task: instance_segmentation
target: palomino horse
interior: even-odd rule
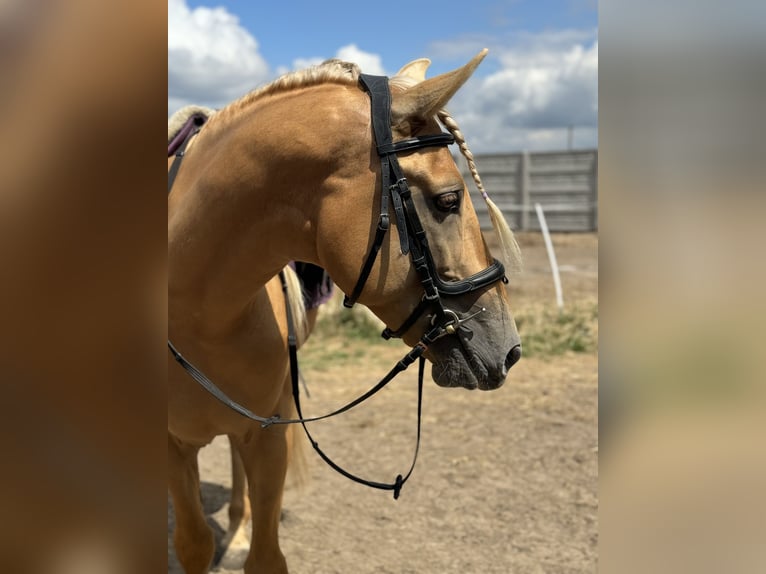
[[[520,344],[504,286],[504,266],[489,255],[469,195],[446,144],[457,141],[477,178],[470,154],[455,123],[443,108],[485,56],[485,50],[460,69],[425,80],[426,60],[409,63],[393,79],[363,76],[354,65],[334,62],[285,76],[218,111],[191,142],[169,198],[168,259],[168,330],[172,344],[234,400],[265,417],[291,413],[284,296],[273,278],[291,260],[307,261],[327,269],[349,300],[367,305],[388,327],[387,336],[398,336],[433,364],[432,375],[438,385],[488,390],[502,386],[509,368],[521,357]],[[198,449],[220,434],[228,434],[242,459],[248,482],[254,533],[244,572],[287,572],[277,534],[288,447],[285,426],[260,426],[213,399],[170,356],[168,405],[170,489],[176,512],[175,544],[178,558],[188,574],[207,571],[213,554],[213,536],[204,519],[199,500]],[[513,237],[495,207],[493,217],[507,263],[518,255]],[[441,133],[439,118],[451,134]]]

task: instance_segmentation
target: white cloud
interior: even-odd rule
[[[274,73],[259,52],[258,41],[239,22],[239,18],[222,7],[198,7],[190,10],[186,0],[168,0],[168,115],[187,104],[196,104],[220,107],[241,96],[260,85],[289,70],[281,66]],[[354,44],[349,44],[338,49],[334,57],[357,63],[365,73],[385,75],[380,55],[363,51]],[[293,69],[299,69],[318,64],[328,58],[322,57],[297,58],[293,63]]]
[[[191,10],[185,0],[168,0],[168,114],[188,103],[201,104],[218,107],[244,94],[272,76],[268,65],[259,52],[257,40],[239,23],[239,19],[222,7],[213,8],[199,7]]]
[[[447,59],[455,67],[466,61],[485,46],[491,47],[489,56],[476,75],[457,94],[449,106],[475,153],[564,148],[567,144],[568,126],[574,126],[574,143],[577,148],[597,146],[598,78],[598,46],[596,30],[559,30],[537,34],[519,33],[512,41],[484,36],[465,37],[432,44],[429,50],[431,58],[443,64]],[[273,70],[260,54],[257,40],[239,22],[238,17],[221,7],[190,9],[185,0],[168,0],[168,114],[185,104],[192,103],[220,107],[288,70],[282,67]],[[365,73],[386,75],[381,55],[364,51],[354,44],[341,46],[332,56],[300,58],[292,62],[293,70],[319,64],[328,57],[334,57],[357,63]]]
[[[595,32],[565,30],[534,35],[524,35],[518,43],[511,47],[494,42],[490,54],[500,68],[488,75],[475,77],[457,94],[450,107],[474,151],[485,152],[566,148],[569,125],[574,127],[574,147],[591,147],[597,145],[598,80],[598,43],[595,39]],[[473,38],[467,43],[474,54],[477,40]],[[450,55],[455,54],[458,49],[453,42]]]

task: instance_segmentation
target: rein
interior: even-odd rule
[[[423,227],[418,217],[407,182],[398,163],[397,153],[435,146],[446,146],[454,143],[454,137],[448,133],[420,136],[393,143],[390,122],[391,95],[387,77],[360,74],[360,86],[370,94],[372,126],[381,166],[382,189],[380,214],[374,240],[351,295],[344,298],[344,306],[351,308],[362,293],[390,225],[389,200],[393,208],[402,254],[409,254],[425,291],[422,300],[398,329],[386,328],[382,334],[385,339],[400,337],[430,309],[434,310],[429,329],[412,349],[375,385],[362,395],[331,413],[320,416],[304,418],[300,402],[297,342],[292,314],[287,298],[287,285],[283,272],[279,273],[286,302],[289,357],[292,392],[298,418],[285,419],[276,414],[270,417],[259,416],[230,398],[201,371],[184,358],[168,338],[168,347],[173,357],[188,374],[214,397],[242,416],[260,423],[264,429],[276,424],[301,424],[313,448],[331,468],[353,481],[376,489],[393,491],[394,499],[398,499],[402,488],[414,470],[420,446],[423,383],[425,363],[423,355],[432,343],[443,336],[455,334],[462,324],[482,313],[484,309],[464,317],[444,306],[441,298],[460,295],[484,288],[505,279],[503,264],[496,259],[489,267],[463,280],[445,282],[438,275]],[[398,474],[393,483],[374,482],[357,476],[340,467],[323,452],[308,430],[306,423],[319,421],[347,412],[375,394],[419,359],[417,421],[417,437],[412,463],[406,474]],[[169,171],[168,189],[169,193],[190,139],[199,131],[199,127],[186,136]]]
[[[422,397],[425,360],[422,356],[427,349],[427,344],[438,338],[441,328],[434,328],[414,347],[375,385],[362,395],[334,411],[320,416],[303,418],[300,400],[299,373],[297,351],[297,340],[291,307],[286,303],[289,357],[292,392],[298,418],[294,419],[281,418],[279,414],[268,417],[259,416],[230,398],[201,371],[181,355],[169,339],[168,346],[174,358],[187,373],[215,398],[242,416],[259,423],[265,429],[273,425],[301,424],[313,448],[329,466],[347,478],[363,485],[382,490],[393,490],[394,499],[398,499],[402,487],[409,478],[415,467],[420,444],[421,430]],[[310,433],[305,423],[327,419],[346,412],[365,401],[381,390],[399,374],[416,361],[419,360],[416,446],[410,468],[404,476],[398,474],[393,483],[382,483],[361,478],[345,470],[327,456]],[[279,275],[284,295],[287,301],[287,282],[281,271]]]

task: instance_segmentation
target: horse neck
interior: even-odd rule
[[[356,146],[347,125],[354,117],[353,109],[365,110],[360,90],[332,84],[267,97],[216,124],[211,123],[188,153],[169,200],[168,256],[169,262],[169,318],[222,327],[237,320],[250,306],[255,292],[292,259],[318,263],[315,228],[322,195],[331,191],[334,174],[343,170],[349,148]],[[364,127],[370,120],[366,117],[359,124]],[[307,117],[305,109],[313,110]]]

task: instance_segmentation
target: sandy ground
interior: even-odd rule
[[[439,388],[427,379],[424,396],[422,443],[417,468],[396,502],[389,493],[368,489],[339,476],[309,451],[311,481],[304,490],[286,490],[280,541],[292,573],[533,573],[558,574],[591,573],[597,570],[597,353],[563,355],[552,359],[522,358],[500,390],[488,393]],[[412,369],[368,403],[340,418],[314,425],[315,439],[337,462],[362,475],[386,482],[409,467],[415,436],[416,368]],[[403,351],[394,343],[391,347],[374,347],[376,355],[328,370],[304,372],[312,392],[304,407],[307,415],[323,413],[360,393],[379,379]],[[567,305],[597,300],[597,237],[591,234],[553,236]],[[227,440],[219,438],[201,452],[202,495],[210,523],[220,536],[226,530],[230,472]],[[520,235],[526,270],[510,284],[514,305],[556,305],[550,269],[540,234]],[[246,548],[235,542],[212,571],[221,573],[240,572]],[[168,501],[169,573],[180,573],[170,542],[173,520],[172,507]]]

